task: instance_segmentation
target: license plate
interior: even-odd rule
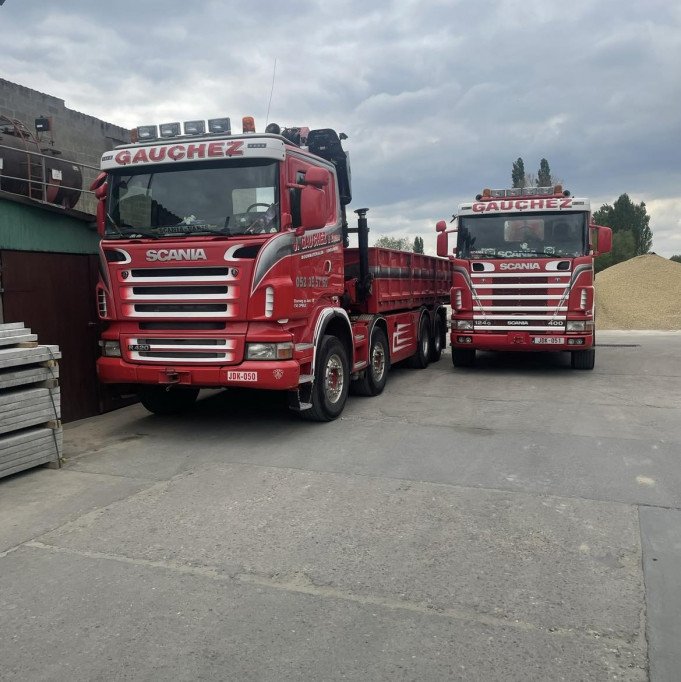
[[[532,337],[532,343],[539,345],[559,345],[565,343],[565,337]]]
[[[258,382],[258,373],[250,371],[227,371],[227,381],[250,382]]]

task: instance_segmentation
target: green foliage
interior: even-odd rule
[[[675,262],[681,263],[681,254],[679,254],[671,257],[670,260],[674,261]]]
[[[593,215],[594,223],[611,227],[614,235],[620,232],[628,231],[632,233],[634,241],[634,256],[648,253],[652,244],[652,232],[649,225],[650,218],[647,214],[645,203],[634,204],[625,192],[616,200],[612,206],[605,204]]]
[[[384,235],[374,241],[374,246],[405,251],[412,251],[412,244],[409,238],[405,237],[404,238],[392,237]]]
[[[635,236],[631,230],[623,230],[613,233],[612,252],[598,256],[595,260],[595,271],[599,272],[613,265],[630,259],[637,255],[635,251]]]
[[[538,187],[548,187],[553,185],[550,169],[548,162],[545,158],[542,158],[540,162],[540,166],[538,171],[536,183]]]
[[[414,253],[423,254],[424,252],[424,243],[422,238],[418,236],[414,239],[413,247],[412,249]]]
[[[512,180],[514,188],[520,188],[524,186],[525,178],[525,169],[523,160],[520,156],[513,164],[512,171]]]

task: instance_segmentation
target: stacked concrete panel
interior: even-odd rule
[[[54,467],[60,466],[62,451],[62,438],[58,360],[61,356],[58,346],[38,344],[37,337],[21,323],[0,324],[0,478],[42,464],[49,464]]]

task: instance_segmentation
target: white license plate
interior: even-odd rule
[[[559,345],[565,343],[565,337],[532,337],[532,343],[539,345]]]
[[[227,381],[250,382],[258,382],[258,373],[250,371],[227,371]]]

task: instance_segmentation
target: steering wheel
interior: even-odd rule
[[[269,210],[271,204],[259,202],[257,203],[251,204],[246,210],[247,213],[252,211],[251,210],[257,207],[264,207]]]

